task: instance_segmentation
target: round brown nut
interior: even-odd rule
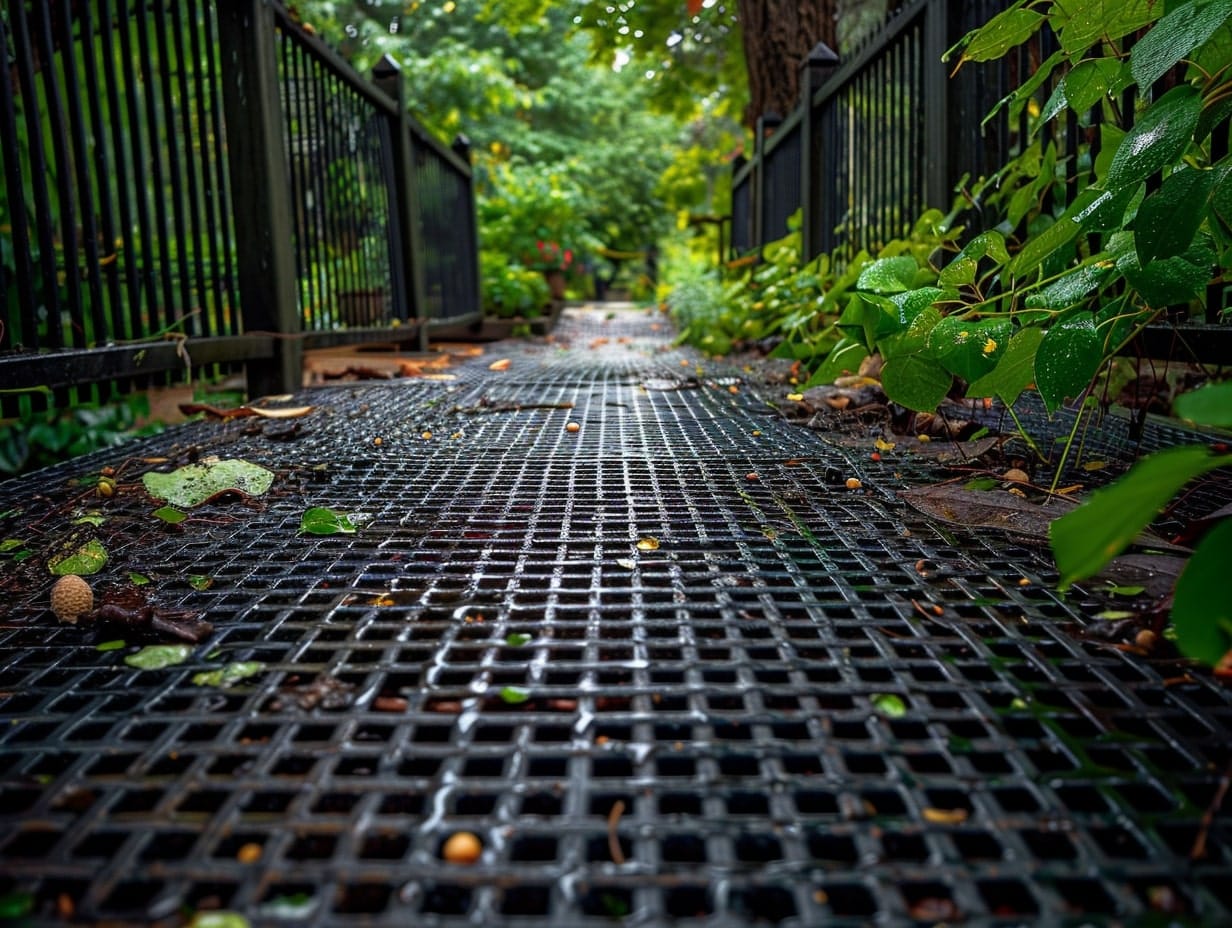
[[[1029,483],[1030,479],[1029,474],[1018,468],[1009,468],[1002,476],[1003,480],[1021,483]]]
[[[79,576],[70,574],[62,577],[52,587],[50,598],[51,609],[61,622],[75,624],[81,615],[93,609],[94,597],[92,589],[88,582]]]

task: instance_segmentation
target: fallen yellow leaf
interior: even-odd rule
[[[660,541],[656,538],[647,536],[639,539],[636,546],[639,550],[646,551],[651,551],[658,550],[660,546]]]
[[[922,810],[923,817],[926,821],[935,824],[954,825],[964,823],[968,818],[969,814],[967,810],[962,808],[950,809],[940,809],[927,807]]]
[[[492,371],[503,371],[508,370],[511,365],[511,360],[506,358],[507,359],[500,359],[495,361],[490,364],[488,369]]]

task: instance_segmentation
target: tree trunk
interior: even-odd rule
[[[837,47],[835,35],[835,0],[738,0],[738,11],[749,82],[750,103],[745,113],[745,122],[752,128],[759,116],[773,111],[784,117],[797,105],[800,66],[817,42],[824,42],[833,49]]]

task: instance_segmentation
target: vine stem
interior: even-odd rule
[[[1042,461],[1046,459],[1039,447],[1024,427],[1016,414],[1012,405],[1007,404],[1005,408],[1014,422],[1017,430],[1020,436],[1038,457]]]
[[[1079,408],[1073,428],[1071,429],[1055,471],[1049,490],[1050,494],[1055,493],[1078,430],[1081,425],[1085,408],[1085,401]]]

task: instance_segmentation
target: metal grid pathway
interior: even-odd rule
[[[1232,699],[1213,682],[1070,634],[1092,608],[1082,593],[1058,597],[1047,556],[996,532],[939,529],[897,501],[892,467],[859,473],[852,453],[782,421],[748,388],[708,372],[641,314],[570,313],[554,346],[510,347],[508,371],[487,372],[488,355],[450,383],[413,382],[312,390],[316,410],[289,441],[283,424],[192,423],[124,454],[242,457],[276,470],[275,488],[260,501],[219,503],[178,528],[158,524],[128,470],[101,526],[71,526],[80,478],[118,460],[100,455],[0,486],[5,535],[92,532],[112,555],[95,588],[122,589],[131,570],[148,576],[160,606],[198,611],[216,630],[182,665],[139,671],[97,644],[117,634],[57,625],[44,608],[49,580],[38,556],[4,567],[5,616],[0,631],[0,894],[25,924],[188,924],[195,910],[232,909],[255,925],[746,925],[1232,923],[1232,836],[1226,811],[1209,813],[1232,757]],[[300,516],[309,504],[365,514],[357,535],[301,536]],[[264,670],[227,688],[194,684],[193,675],[234,661],[262,661]],[[473,866],[444,861],[442,843],[457,830],[474,832],[484,849]]]

